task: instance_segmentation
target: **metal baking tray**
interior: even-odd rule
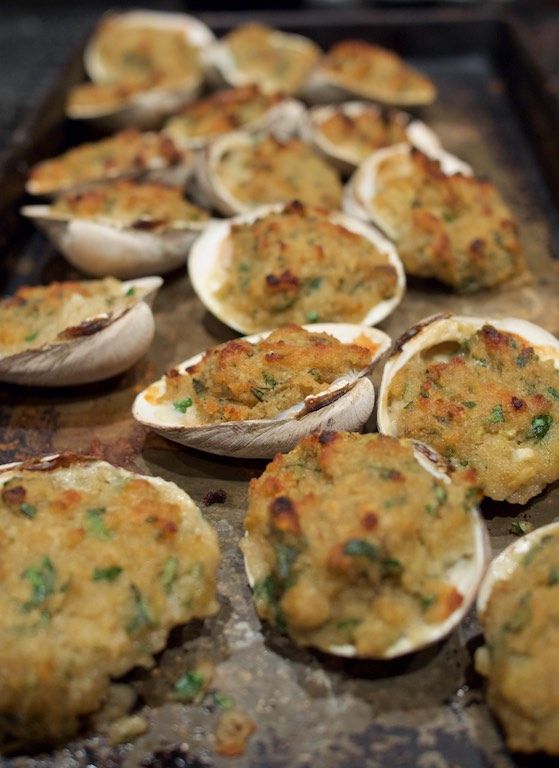
[[[132,671],[125,680],[138,691],[140,711],[149,719],[150,729],[131,745],[112,747],[93,733],[86,733],[62,748],[38,755],[16,755],[4,761],[12,767],[29,766],[216,766],[320,768],[499,768],[552,766],[549,758],[511,756],[484,701],[483,684],[473,669],[473,652],[480,642],[479,626],[473,614],[445,641],[420,653],[384,663],[339,659],[297,647],[257,620],[237,544],[241,534],[249,479],[260,474],[265,462],[224,459],[178,447],[134,424],[129,412],[135,394],[173,364],[234,334],[206,312],[195,296],[183,269],[168,276],[156,302],[157,335],[148,356],[126,374],[100,384],[57,390],[4,386],[0,391],[0,462],[66,450],[93,454],[123,466],[170,479],[188,491],[218,530],[223,558],[219,584],[220,610],[215,618],[174,630],[153,671]],[[381,327],[394,337],[424,316],[438,310],[490,315],[514,315],[530,319],[559,336],[559,268],[553,258],[559,254],[559,112],[541,74],[508,21],[484,13],[454,11],[411,13],[356,12],[250,14],[283,28],[308,34],[325,47],[342,38],[359,37],[391,47],[434,78],[441,92],[438,101],[419,113],[440,135],[447,149],[470,161],[477,173],[494,179],[519,220],[522,240],[533,276],[531,283],[461,298],[434,284],[412,281],[403,304]],[[66,88],[83,77],[80,50],[72,57],[39,110],[20,131],[0,172],[0,215],[4,254],[0,267],[0,292],[8,294],[20,285],[79,276],[16,212],[24,199],[23,182],[28,165],[87,138],[84,129],[62,118]],[[211,743],[217,714],[210,701],[186,706],[167,700],[174,681],[202,657],[216,664],[211,687],[231,696],[257,725],[242,758],[217,757]],[[559,508],[558,483],[524,507],[488,502],[482,504],[495,552],[511,541],[512,520],[525,518],[537,526],[552,521]],[[202,14],[218,34],[246,19],[246,14]],[[207,494],[220,488],[227,492],[225,504],[205,505]]]

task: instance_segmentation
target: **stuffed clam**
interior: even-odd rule
[[[164,130],[181,147],[196,149],[203,147],[223,135],[241,129],[247,131],[272,131],[276,137],[289,138],[296,133],[305,110],[302,103],[278,93],[266,94],[255,85],[248,85],[219,91],[185,108],[166,123]]]
[[[417,439],[429,443],[457,467],[469,469],[487,497],[522,504],[559,478],[559,341],[547,331],[527,321],[513,318],[499,319],[445,315],[436,315],[420,322],[397,340],[383,371],[377,417],[380,432]]]
[[[216,82],[234,86],[257,84],[262,91],[269,93],[281,92],[292,94],[299,93],[310,70],[321,55],[321,49],[309,39],[297,34],[288,34],[261,24],[246,24],[235,29],[208,49],[204,57],[209,70],[209,76]]]
[[[436,148],[426,153],[409,145],[398,145],[377,151],[361,165],[350,180],[345,191],[344,210],[374,223],[395,242],[408,274],[424,278],[435,278],[460,293],[470,293],[497,285],[522,273],[524,265],[517,223],[493,183],[472,176],[468,167],[448,153]]]
[[[295,201],[286,205],[266,206],[252,213],[231,220],[211,223],[190,250],[189,271],[192,286],[205,306],[224,323],[243,333],[253,333],[284,323],[339,322],[375,325],[391,313],[402,299],[405,289],[404,271],[394,247],[372,228],[339,212],[310,207]]]
[[[195,178],[197,193],[202,204],[212,205],[225,216],[246,213],[262,205],[298,199],[307,204],[332,209],[341,208],[342,186],[339,173],[314,150],[297,138],[278,138],[274,133],[253,135],[240,131],[222,136],[200,153],[196,161]]]
[[[503,726],[508,748],[524,753],[545,752],[559,757],[559,695],[556,684],[559,672],[559,523],[555,522],[534,530],[509,546],[492,562],[483,581],[478,595],[477,608],[487,644],[476,651],[476,669],[488,679],[487,693],[489,705]]]
[[[122,283],[114,278],[92,281],[52,283],[46,286],[22,287],[12,296],[0,302],[0,381],[30,385],[57,386],[81,384],[102,380],[125,371],[144,355],[151,343],[155,330],[151,304],[162,282],[160,277],[147,277]]]
[[[123,279],[145,275],[166,273],[185,263],[190,245],[208,223],[209,214],[185,199],[180,188],[154,183],[121,180],[97,186],[81,192],[62,194],[52,204],[25,206],[21,213],[34,221],[73,266],[90,275],[98,277],[109,275]]]
[[[390,106],[408,107],[429,104],[435,100],[437,92],[435,86],[431,80],[408,65],[394,52],[361,40],[344,40],[335,44],[312,70],[305,84],[304,95],[309,101],[322,103],[340,101],[349,98],[362,98]]]
[[[31,168],[25,190],[30,194],[52,196],[63,192],[82,191],[98,183],[124,178],[140,180],[158,181],[178,186],[184,185],[192,170],[192,153],[179,149],[168,135],[151,132],[142,133],[132,127],[107,138],[77,146],[56,157],[41,161]]]
[[[345,324],[319,324],[310,326],[289,325],[264,333],[231,341],[195,356],[172,369],[138,396],[133,406],[133,415],[140,422],[176,442],[217,454],[244,457],[271,457],[278,451],[290,450],[300,438],[311,432],[328,428],[355,430],[361,429],[373,411],[375,390],[368,376],[374,365],[390,345],[389,337],[377,329]]]
[[[287,632],[298,645],[311,646],[336,655],[387,659],[414,652],[447,636],[460,622],[472,604],[488,558],[488,534],[476,507],[478,495],[466,478],[450,475],[447,464],[424,445],[375,434],[364,435],[330,431],[304,438],[289,454],[277,454],[260,478],[250,481],[245,537],[242,544],[247,572],[259,616]]]
[[[3,684],[0,689],[0,742],[3,753],[5,744],[37,742],[42,746],[73,736],[88,715],[104,704],[111,681],[137,666],[152,667],[172,628],[195,618],[201,619],[216,613],[215,584],[219,556],[217,536],[190,497],[175,484],[155,477],[142,476],[89,457],[61,454],[0,467],[0,521],[4,533],[0,599],[0,652]]]
[[[395,110],[385,111],[370,102],[358,101],[350,101],[335,105],[315,106],[308,110],[301,123],[301,136],[329,160],[335,164],[345,173],[350,173],[373,153],[385,147],[403,143],[408,143],[423,149],[427,152],[440,149],[440,141],[434,132],[423,122],[404,112]]]
[[[215,38],[209,29],[195,18],[186,15],[144,11],[108,14],[100,23],[85,51],[85,67],[93,82],[75,86],[70,93],[66,109],[69,117],[92,122],[101,127],[112,130],[133,125],[143,128],[157,127],[165,117],[195,99],[203,85],[204,74],[200,50]]]

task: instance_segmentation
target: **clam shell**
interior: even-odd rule
[[[534,544],[541,540],[546,535],[559,532],[559,522],[554,522],[538,528],[523,536],[505,548],[490,564],[484,577],[479,590],[476,603],[476,608],[479,615],[484,613],[494,587],[499,582],[508,580],[522,563],[524,557]]]
[[[215,296],[225,277],[231,250],[229,239],[232,225],[238,223],[251,223],[272,213],[282,211],[285,207],[284,203],[260,207],[248,214],[226,221],[218,221],[211,223],[193,245],[189,255],[188,267],[191,284],[201,301],[211,313],[230,327],[242,333],[249,332],[254,329],[246,328],[242,320],[232,314],[225,303]],[[405,291],[405,273],[395,248],[375,230],[362,222],[336,211],[330,211],[330,220],[368,239],[377,248],[386,254],[389,264],[396,270],[398,278],[398,287],[395,295],[370,308],[360,323],[367,326],[376,325],[389,315],[398,305],[402,299]]]
[[[24,188],[28,194],[36,196],[45,196],[51,198],[63,192],[81,192],[107,181],[113,181],[117,179],[130,179],[142,181],[160,182],[171,186],[184,187],[190,177],[193,170],[194,155],[186,150],[181,150],[177,146],[180,161],[171,163],[162,155],[152,158],[147,166],[139,168],[132,165],[127,169],[115,169],[108,171],[105,177],[92,177],[91,179],[79,182],[64,181],[57,186],[46,186],[31,175]],[[50,161],[57,158],[50,158],[39,163],[33,168],[37,168]],[[148,132],[142,135],[151,137],[156,135]],[[74,147],[67,151],[69,152],[80,147]],[[66,152],[58,157],[64,157]],[[169,144],[172,139],[168,138]]]
[[[459,589],[464,598],[461,606],[444,621],[437,624],[423,623],[416,627],[414,632],[399,639],[389,647],[382,656],[370,656],[366,658],[392,659],[418,651],[445,638],[458,626],[473,604],[490,556],[490,545],[488,532],[479,510],[475,508],[472,512],[472,523],[474,531],[474,555],[472,559],[463,558],[448,569],[446,576],[449,582]],[[436,478],[450,484],[449,464],[429,447],[416,441],[412,441],[415,446],[414,453],[419,464]],[[358,657],[356,646],[349,644],[320,649],[333,655],[347,658]],[[251,572],[246,555],[244,557],[245,569],[250,587],[253,588],[256,580]]]
[[[116,311],[99,330],[61,343],[48,343],[40,347],[14,354],[0,357],[0,381],[33,386],[64,386],[82,384],[103,380],[123,372],[129,368],[146,353],[151,344],[155,330],[151,306],[157,292],[163,281],[158,277],[147,277],[123,283],[123,293],[133,287],[139,294],[139,301],[128,309]],[[100,319],[107,319],[104,314]]]
[[[396,419],[393,406],[389,408],[388,397],[391,383],[398,371],[416,354],[433,346],[450,341],[461,341],[478,331],[487,323],[499,330],[518,335],[527,341],[534,349],[542,361],[551,360],[559,371],[559,340],[547,331],[528,321],[516,318],[499,319],[439,314],[424,319],[403,334],[395,343],[392,351],[385,364],[379,391],[377,418],[379,432],[397,437]],[[518,499],[508,498],[504,499],[513,502]]]
[[[261,136],[262,134],[251,133],[247,131],[238,131],[221,136],[197,154],[194,166],[194,185],[192,191],[193,196],[201,206],[214,208],[225,216],[234,216],[248,213],[255,210],[254,206],[237,199],[221,181],[216,171],[222,156],[238,147],[251,145],[256,135]],[[270,132],[280,141],[286,141],[293,137],[289,130],[298,131],[299,118],[295,120],[284,123],[280,126],[276,125]],[[275,130],[279,127],[279,133]]]
[[[263,77],[258,79],[240,70],[236,65],[228,45],[227,39],[225,37],[204,50],[203,59],[207,69],[207,76],[211,83],[215,85],[241,86],[256,83],[263,92],[272,93],[279,91],[276,85]],[[322,51],[314,42],[300,34],[292,34],[274,30],[272,36],[275,45],[297,51],[310,51],[316,54],[317,58],[321,55]]]
[[[195,78],[190,77],[183,84],[151,87],[129,96],[116,107],[105,107],[94,104],[86,105],[68,105],[66,113],[69,118],[85,121],[105,131],[113,131],[133,125],[143,129],[155,128],[159,126],[164,118],[189,103],[197,97],[202,87],[204,78],[202,72]],[[105,16],[98,29],[93,35],[84,52],[84,63],[88,76],[96,83],[115,82],[115,75],[110,66],[103,58],[98,45],[98,38],[104,23],[116,21],[123,26],[137,26],[179,31],[187,42],[194,47],[201,49],[216,39],[210,29],[196,18],[185,14],[138,10],[121,13],[111,13]]]
[[[346,148],[341,148],[329,140],[320,130],[320,125],[338,113],[353,118],[365,113],[369,113],[375,118],[382,118],[382,109],[373,103],[361,101],[351,101],[337,105],[315,106],[308,110],[301,124],[300,133],[303,139],[316,149],[328,160],[336,165],[343,172],[349,174],[362,163],[360,157],[354,152]],[[395,112],[390,115],[392,119],[396,120],[404,126],[409,142],[427,154],[434,151],[440,150],[440,141],[434,132],[423,122],[404,112]]]
[[[166,273],[186,263],[187,254],[192,243],[204,228],[208,222],[193,222],[187,226],[175,226],[171,224],[162,229],[151,231],[118,224],[74,217],[63,217],[52,213],[49,205],[24,206],[20,212],[35,223],[72,265],[87,274],[96,277],[112,276],[123,279]]]
[[[248,133],[264,131],[271,132],[280,140],[287,140],[298,132],[299,127],[305,113],[305,107],[302,102],[292,98],[285,98],[279,103],[271,107],[266,113],[255,120],[243,126],[243,131]],[[197,137],[187,140],[181,139],[180,130],[173,130],[173,123],[180,120],[180,114],[168,121],[163,130],[173,139],[177,146],[187,149],[201,149],[212,143],[221,139],[224,134],[207,138]]]
[[[307,78],[303,90],[304,99],[312,103],[334,103],[353,98],[362,98],[388,106],[405,107],[415,107],[431,104],[436,98],[437,92],[435,86],[426,76],[422,75],[423,84],[414,89],[409,87],[405,93],[390,92],[379,82],[374,89],[370,87],[375,83],[366,83],[365,87],[361,87],[359,83],[353,87],[345,83],[337,73],[329,70],[319,61]],[[394,56],[393,52],[386,49],[380,49],[390,56]],[[411,67],[402,62],[408,70],[412,70],[420,74]],[[362,40],[352,42],[362,44]]]
[[[427,133],[421,127],[414,129],[413,138],[411,144],[399,144],[381,149],[374,153],[361,164],[349,180],[344,189],[343,204],[343,210],[349,214],[373,223],[381,229],[390,239],[396,239],[396,234],[373,204],[372,200],[377,188],[377,177],[379,166],[386,160],[390,158],[401,158],[401,162],[405,166],[413,145],[431,158],[436,160],[440,163],[442,171],[448,176],[459,173],[469,176],[473,175],[472,169],[468,164],[442,149],[439,143],[430,142]]]
[[[179,31],[183,33],[186,41],[191,45],[197,48],[202,49],[214,41],[215,37],[209,28],[202,22],[194,17],[185,14],[143,10],[134,10],[128,12],[107,14],[101,22],[101,28],[104,22],[117,20],[122,24],[134,26],[150,26],[154,28]],[[84,52],[84,63],[87,74],[92,81],[100,83],[114,80],[114,74],[109,66],[103,59],[98,48],[97,41],[99,30],[92,37]]]
[[[368,369],[359,372],[351,371],[341,377],[323,392],[306,398],[300,403],[280,413],[275,418],[219,422],[212,424],[197,424],[195,404],[188,409],[187,425],[168,404],[153,404],[145,397],[148,393],[160,395],[165,392],[165,377],[161,378],[137,396],[131,412],[136,420],[167,438],[184,445],[220,455],[248,458],[270,458],[278,452],[290,450],[304,436],[310,433],[327,429],[340,429],[353,431],[361,429],[371,414],[374,406],[374,388],[367,375],[390,345],[390,338],[382,331],[356,325],[327,323],[303,326],[307,331],[326,332],[345,344],[364,334],[379,347]],[[203,352],[177,365],[177,370],[182,373],[202,359]],[[271,330],[245,338],[253,344],[270,335]]]

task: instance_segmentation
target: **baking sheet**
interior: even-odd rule
[[[172,480],[189,492],[218,530],[223,558],[219,581],[220,611],[216,617],[175,630],[154,671],[135,671],[126,677],[144,702],[139,711],[149,719],[150,729],[132,744],[113,748],[94,734],[83,735],[64,748],[40,755],[11,757],[9,764],[14,766],[125,766],[150,765],[355,768],[436,768],[541,767],[553,764],[550,759],[514,757],[507,752],[499,730],[484,703],[482,682],[473,669],[473,652],[480,641],[478,622],[471,615],[446,642],[404,659],[381,663],[338,659],[300,648],[259,622],[254,611],[237,544],[241,534],[249,479],[260,474],[266,462],[223,459],[182,448],[148,432],[131,420],[130,409],[135,394],[173,364],[235,335],[207,313],[195,296],[182,269],[167,278],[155,304],[156,337],[149,354],[128,373],[104,383],[62,390],[38,390],[4,386],[0,392],[0,462],[64,450],[83,451],[127,467]],[[435,79],[441,91],[437,102],[419,113],[440,135],[446,148],[472,163],[477,173],[493,178],[516,215],[533,279],[473,296],[457,297],[431,282],[412,281],[402,306],[379,327],[394,337],[421,318],[438,310],[499,316],[513,315],[532,320],[559,336],[559,268],[552,256],[557,253],[558,215],[553,203],[559,184],[552,155],[558,151],[541,132],[542,114],[549,129],[551,106],[542,81],[507,26],[491,18],[409,21],[396,25],[376,14],[373,22],[317,21],[316,15],[281,17],[280,26],[308,33],[325,46],[342,37],[357,36],[392,46]],[[64,87],[81,77],[80,57],[74,57],[40,115],[27,128],[22,142],[0,180],[0,211],[10,243],[0,269],[2,292],[8,293],[24,282],[42,282],[79,277],[28,224],[15,218],[25,165],[84,138],[80,129],[61,120]],[[167,700],[174,681],[202,658],[216,663],[211,687],[229,695],[258,725],[243,757],[234,759],[215,756],[212,735],[218,714],[210,702],[187,706]],[[552,521],[559,513],[558,483],[524,507],[485,501],[483,508],[495,552],[511,541],[511,520],[528,519],[536,526]],[[222,488],[228,496],[224,504],[205,506],[207,493]],[[169,754],[154,762],[154,751],[180,748],[184,763],[172,762]],[[219,33],[238,18],[214,14],[210,20]]]

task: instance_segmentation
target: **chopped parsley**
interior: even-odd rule
[[[556,566],[550,566],[548,573],[548,582],[547,582],[549,586],[554,586],[559,584],[559,568]]]
[[[205,681],[203,675],[196,670],[191,670],[182,675],[175,683],[173,687],[174,697],[185,702],[192,702],[202,693]]]
[[[505,417],[502,405],[499,404],[493,407],[489,416],[487,420],[490,423],[500,423],[505,422]]]
[[[434,483],[433,490],[435,498],[435,503],[429,503],[425,506],[425,510],[429,515],[434,517],[438,516],[440,508],[443,506],[447,499],[447,492],[443,486]]]
[[[319,318],[320,317],[318,312],[313,310],[312,311],[308,311],[306,314],[306,318],[309,323],[313,323],[318,322]]]
[[[463,401],[462,403],[465,408],[471,409],[477,406],[475,401]]]
[[[187,398],[173,402],[173,408],[177,411],[181,413],[185,414],[188,408],[192,407],[193,403],[192,398],[188,397]]]
[[[27,518],[32,519],[37,515],[37,507],[26,502],[22,502],[19,507],[20,512]]]
[[[178,564],[178,558],[174,556],[170,556],[165,561],[161,575],[161,580],[164,590],[168,595],[172,590],[172,588],[177,576]]]
[[[526,534],[530,532],[533,528],[532,524],[527,521],[520,520],[522,521],[513,521],[510,527],[510,533],[511,533],[517,536],[521,536]]]
[[[131,297],[135,295],[136,291],[135,287],[131,287],[126,291],[125,296],[127,297]]]
[[[559,390],[553,387],[549,387],[547,390],[550,395],[555,399],[559,400]]]
[[[531,430],[529,436],[539,441],[545,437],[553,423],[553,417],[549,414],[541,414],[534,417],[531,422]]]
[[[95,568],[92,573],[91,580],[94,581],[103,581],[114,582],[122,572],[124,570],[119,566],[114,565],[104,568]]]
[[[345,544],[343,552],[348,556],[365,557],[374,562],[379,561],[379,551],[376,545],[363,539],[350,539]]]
[[[50,595],[54,594],[57,575],[55,567],[49,557],[45,556],[42,560],[39,565],[29,567],[22,572],[21,577],[29,582],[31,589],[31,596],[29,600],[23,604],[23,610],[27,612],[40,606]]]
[[[127,626],[127,633],[133,634],[141,630],[155,626],[155,622],[152,616],[147,602],[143,597],[139,589],[135,584],[131,584],[130,588],[132,592],[133,604],[133,611],[132,616]]]
[[[106,509],[100,507],[87,510],[85,514],[87,532],[93,536],[102,540],[109,540],[112,536],[112,532],[106,527],[105,519]]]
[[[30,343],[34,341],[35,341],[39,334],[39,330],[34,332],[25,337],[24,341]]]

